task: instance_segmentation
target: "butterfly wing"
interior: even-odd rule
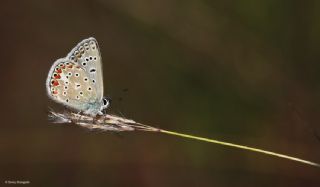
[[[102,101],[104,88],[103,85],[103,77],[101,56],[98,44],[96,40],[96,39],[91,37],[80,42],[75,48],[71,50],[67,57],[68,59],[77,63],[87,72],[89,79],[94,86],[97,95],[96,100],[98,102]]]
[[[103,95],[103,84],[101,64],[101,58],[97,43],[93,37],[82,41],[68,54],[66,58],[59,59],[52,65],[47,78],[47,90],[49,97],[55,101],[73,109],[81,111],[86,111],[90,108],[99,108],[97,105],[101,103]]]

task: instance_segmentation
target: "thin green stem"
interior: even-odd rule
[[[273,156],[282,158],[306,164],[318,167],[320,167],[320,164],[306,160],[290,156],[273,152],[260,149],[252,147],[236,144],[231,143],[222,141],[214,140],[215,139],[204,138],[196,136],[170,131],[160,129],[159,132],[176,136],[178,136],[186,138],[193,139],[206,142],[223,145],[223,146],[227,146],[245,150],[247,150]]]

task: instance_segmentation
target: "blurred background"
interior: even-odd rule
[[[74,125],[49,123],[47,119],[48,107],[58,107],[46,95],[45,83],[48,71],[55,60],[65,56],[81,40],[91,36],[98,40],[102,54],[104,74],[105,94],[113,99],[110,113],[124,116],[137,121],[165,129],[253,146],[294,156],[313,161],[320,162],[320,10],[320,2],[313,0],[300,1],[270,0],[215,1],[211,0],[166,0],[152,1],[142,0],[132,1],[128,0],[34,1],[3,1],[0,8],[1,32],[1,59],[0,77],[2,83],[0,97],[1,108],[0,155],[0,182],[2,186],[5,180],[27,180],[33,186],[224,186],[320,186],[320,169],[291,161],[221,146],[154,133],[134,132],[123,133],[93,132]]]

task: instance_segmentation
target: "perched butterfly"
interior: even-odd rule
[[[138,130],[155,132],[159,132],[171,135],[218,144],[231,147],[260,153],[286,159],[296,161],[302,163],[320,167],[320,164],[306,160],[282,154],[261,149],[222,141],[165,130],[138,123],[132,120],[108,114],[103,115],[103,111],[105,109],[109,106],[110,102],[109,100],[103,97],[103,82],[101,58],[99,48],[97,42],[94,38],[89,38],[82,41],[64,58],[55,61],[50,70],[46,82],[46,86],[49,97],[55,101],[79,112],[77,113],[69,111],[62,113],[58,113],[50,111],[49,117],[57,123],[74,123],[92,129],[97,129],[115,131],[129,131]],[[100,118],[94,118],[98,115],[102,115]],[[82,111],[86,115],[81,114]]]
[[[103,77],[101,57],[98,45],[96,39],[91,37],[82,41],[74,47],[68,55],[64,58],[59,59],[54,62],[49,72],[46,83],[47,93],[51,99],[72,109],[91,116],[102,115],[102,111],[108,107],[110,103],[109,99],[103,98]]]

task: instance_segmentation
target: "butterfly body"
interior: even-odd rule
[[[97,41],[93,38],[89,38],[82,41],[75,47],[71,51],[66,57],[56,60],[53,64],[49,72],[46,83],[47,93],[51,99],[67,107],[91,116],[101,115],[103,110],[109,106],[109,100],[103,98],[103,81],[102,70],[101,57]]]

